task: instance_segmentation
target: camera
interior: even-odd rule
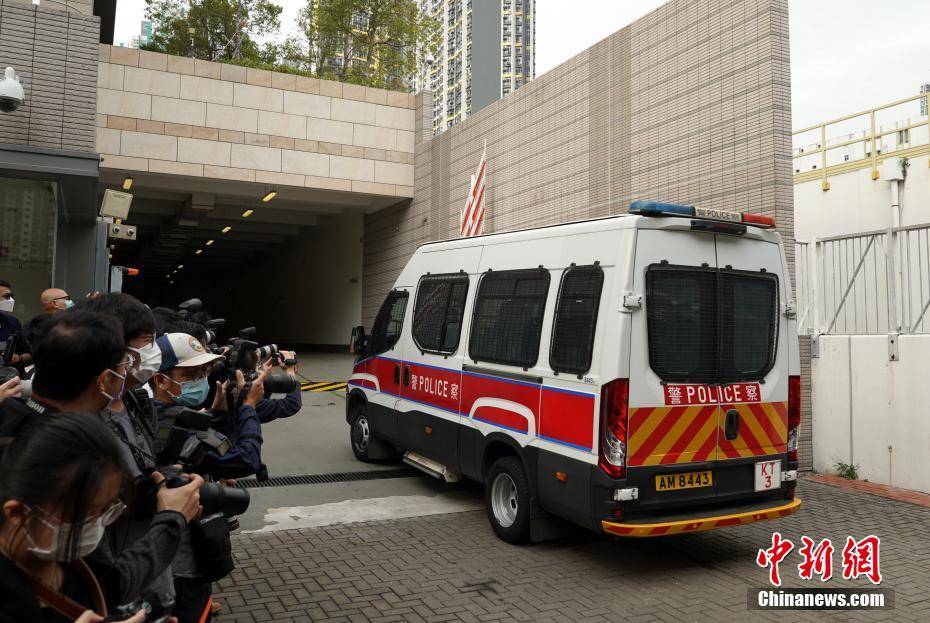
[[[16,111],[25,101],[25,93],[23,87],[15,73],[13,67],[6,67],[4,77],[0,82],[0,111],[7,113]]]
[[[213,482],[206,482],[199,488],[200,502],[203,508],[203,516],[207,517],[217,514],[221,514],[227,518],[243,514],[248,509],[250,502],[250,496],[247,490],[231,488]],[[170,488],[176,488],[186,486],[190,481],[191,477],[176,466],[165,466],[159,470],[165,478],[165,487]]]
[[[259,359],[264,360],[276,355],[279,353],[279,349],[276,343],[264,346],[260,346],[257,350]]]
[[[203,304],[201,300],[197,298],[193,298],[183,302],[178,305],[177,311],[180,317],[186,320],[188,320],[192,314],[203,310]]]
[[[210,428],[211,420],[211,413],[196,411],[180,405],[165,410],[160,416],[159,428],[156,433],[154,450],[159,464],[166,465],[177,463],[188,465],[195,465],[201,462],[208,451],[212,451],[222,456],[230,449],[231,445],[226,436]]]

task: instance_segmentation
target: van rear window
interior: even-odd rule
[[[662,380],[674,382],[724,383],[762,379],[773,366],[776,352],[778,317],[778,278],[771,274],[664,265],[653,265],[646,272],[647,329],[650,366]]]
[[[490,271],[484,274],[479,284],[474,309],[469,340],[469,356],[472,360],[519,366],[525,368],[533,367],[538,359],[541,329],[550,279],[549,270],[533,269],[506,271]]]
[[[571,373],[582,375],[590,369],[597,318],[604,277],[602,269],[597,264],[588,266],[572,266],[563,273],[556,310],[554,316],[550,355],[550,366],[554,371]]]

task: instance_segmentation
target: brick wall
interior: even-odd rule
[[[793,226],[789,57],[787,0],[673,0],[439,136],[428,140],[418,131],[413,202],[366,216],[364,272],[363,319],[367,327],[406,260],[420,243],[454,236],[471,177],[480,157],[484,138],[488,143],[487,232],[510,230],[624,212],[632,199],[652,198],[724,209],[751,211],[775,216],[793,266]],[[430,109],[429,96],[418,98],[417,129]]]
[[[75,10],[67,11],[54,5],[35,5],[18,0],[0,0],[0,69],[11,66],[16,70],[25,89],[26,101],[17,111],[0,115],[0,142],[35,147],[93,152],[95,147],[95,118],[97,71],[97,44],[99,37],[99,18],[89,14],[90,3],[78,3]]]

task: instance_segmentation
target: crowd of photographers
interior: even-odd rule
[[[224,321],[210,318],[196,299],[182,304],[178,309],[150,308],[130,295],[115,293],[90,296],[75,304],[64,290],[50,289],[42,294],[43,313],[23,326],[13,315],[13,286],[0,280],[0,597],[0,623],[30,621],[170,621],[202,623],[213,617],[212,583],[228,575],[235,566],[229,536],[250,499],[233,479],[252,476],[268,478],[261,460],[262,424],[297,414],[302,404],[295,353],[257,345],[253,329],[242,330],[222,348],[215,341]]]

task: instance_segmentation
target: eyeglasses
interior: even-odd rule
[[[94,516],[89,517],[84,520],[83,524],[88,525],[93,523],[99,519],[105,527],[109,526],[115,522],[122,514],[126,510],[126,506],[118,497],[100,513]],[[36,511],[43,516],[41,520],[51,527],[59,525],[63,523],[61,519],[52,515],[40,507],[26,507],[30,510]]]
[[[121,362],[117,365],[115,369],[118,370],[121,368],[125,370],[133,369],[132,368],[136,360],[132,354],[127,353],[126,359]]]

